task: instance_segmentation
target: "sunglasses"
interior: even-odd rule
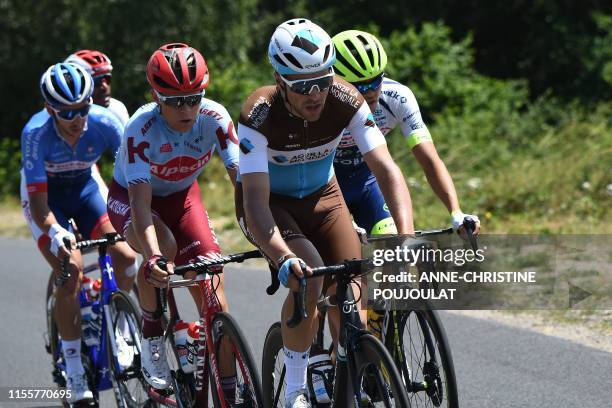
[[[383,81],[384,75],[384,73],[367,82],[357,83],[353,83],[353,84],[361,94],[365,94],[366,93],[370,90],[377,90],[381,85]]]
[[[72,109],[60,110],[52,108],[55,113],[57,117],[63,120],[70,121],[74,120],[78,116],[83,117],[87,116],[91,107],[91,103],[90,103],[80,108],[76,109]]]
[[[112,75],[110,74],[104,74],[106,75],[101,75],[93,78],[94,86],[97,87],[101,86],[103,82],[107,82],[109,84],[111,83]]]
[[[280,79],[288,85],[290,90],[295,93],[303,95],[310,95],[316,87],[319,92],[322,92],[331,86],[333,82],[334,73],[333,70],[330,73],[321,77],[304,79],[293,80],[289,80],[280,75]]]
[[[155,92],[160,101],[167,105],[171,107],[177,108],[182,106],[187,105],[191,107],[196,106],[200,104],[205,92],[203,91],[199,93],[190,95],[180,96],[164,96],[156,91]]]

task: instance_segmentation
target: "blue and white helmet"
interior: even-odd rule
[[[77,105],[89,100],[93,92],[94,87],[92,76],[81,66],[71,63],[59,63],[50,66],[42,76],[40,82],[40,86],[41,92],[46,102],[55,107],[59,107]]]
[[[330,36],[320,27],[307,19],[297,18],[286,21],[278,26],[271,38],[268,51],[268,58],[275,71],[282,75],[291,74],[300,74],[317,72],[330,67],[334,64],[336,59],[335,50]]]

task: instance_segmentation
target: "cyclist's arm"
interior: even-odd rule
[[[152,218],[151,204],[152,196],[152,188],[150,182],[142,182],[140,183],[130,183],[128,190],[130,202],[131,215],[134,231],[143,252],[144,260],[148,259],[153,255],[159,255],[161,254]]]
[[[411,198],[403,176],[399,168],[395,163],[390,155],[386,144],[383,144],[363,155],[364,160],[375,176],[396,225],[399,234],[414,234],[414,227]]]
[[[460,210],[459,202],[453,181],[445,165],[439,156],[433,142],[425,142],[419,144],[412,149],[413,154],[421,166],[432,189],[446,207],[449,213]]]
[[[248,228],[258,245],[265,253],[269,257],[273,260],[279,259],[283,256],[292,252],[283,239],[272,215],[269,205],[270,186],[268,173],[259,173],[253,173],[241,174],[241,178],[243,191],[243,202]]]

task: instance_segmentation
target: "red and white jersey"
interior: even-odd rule
[[[147,104],[138,109],[127,124],[115,161],[114,178],[122,186],[126,188],[130,185],[145,182],[151,184],[153,196],[165,196],[187,189],[197,178],[211,158],[216,148],[226,167],[238,166],[238,146],[233,123],[227,110],[219,103],[203,98],[194,125],[190,131],[182,133],[169,128],[156,103]]]

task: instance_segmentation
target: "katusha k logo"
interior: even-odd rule
[[[189,156],[181,156],[175,157],[165,163],[160,164],[152,162],[150,164],[150,170],[152,174],[162,179],[169,181],[179,181],[191,176],[205,165],[210,159],[212,155],[212,149],[211,149],[200,158],[196,158]]]

